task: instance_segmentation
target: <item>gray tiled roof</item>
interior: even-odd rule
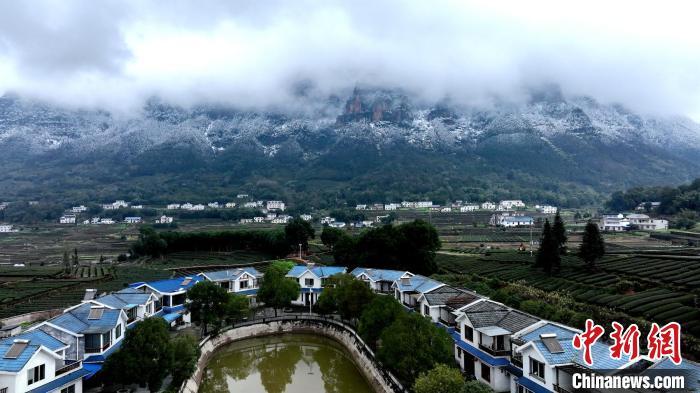
[[[474,328],[493,326],[501,327],[513,333],[523,329],[539,321],[537,318],[494,302],[486,300],[467,307],[464,311]]]
[[[446,305],[455,309],[470,303],[479,298],[479,296],[471,292],[466,291],[449,286],[446,285],[425,294],[425,299],[430,306],[437,306]]]

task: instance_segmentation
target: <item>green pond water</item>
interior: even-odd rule
[[[251,393],[374,393],[348,353],[342,345],[325,337],[307,334],[286,334],[277,336],[249,339],[232,343],[218,350],[208,363],[199,392],[204,393],[237,392]]]

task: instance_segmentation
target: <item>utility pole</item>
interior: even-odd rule
[[[301,261],[302,257],[302,245],[303,244],[299,243],[299,258]]]
[[[531,223],[530,228],[530,254],[532,257],[533,253],[533,244],[532,231],[534,224],[534,219]]]

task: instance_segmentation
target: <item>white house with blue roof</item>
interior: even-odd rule
[[[299,297],[291,303],[297,305],[310,306],[316,303],[325,283],[325,280],[336,274],[343,274],[347,272],[346,267],[333,266],[296,265],[287,273],[286,277],[299,281],[300,291]]]
[[[263,274],[254,267],[243,267],[224,270],[198,273],[198,276],[218,284],[229,292],[242,295],[248,296],[253,306],[256,302],[257,292],[259,288],[259,284]]]
[[[393,286],[394,282],[408,272],[403,271],[369,268],[358,267],[354,269],[349,273],[357,279],[365,282],[375,293],[393,294],[394,291]]]
[[[394,294],[395,298],[401,302],[405,306],[412,309],[416,309],[419,305],[418,300],[421,296],[445,285],[445,284],[427,277],[420,275],[415,275],[409,272],[405,272],[393,283]]]
[[[572,379],[572,373],[588,370],[618,370],[627,368],[634,363],[624,354],[620,360],[611,358],[609,345],[601,341],[597,341],[592,347],[593,365],[589,366],[583,361],[583,351],[573,348],[572,339],[580,330],[548,321],[542,321],[514,335],[514,353],[521,355],[522,369],[522,376],[513,379],[513,391],[523,391],[523,389],[536,393],[552,391],[563,392],[573,392]]]
[[[73,361],[82,361],[86,363],[102,363],[112,353],[118,349],[122,342],[127,324],[127,315],[122,309],[112,309],[85,303],[67,310],[62,314],[43,322],[32,328],[34,330],[40,330],[67,344],[65,351],[65,359]]]
[[[127,314],[127,328],[131,327],[139,321],[152,316],[156,314],[156,304],[158,300],[157,296],[152,293],[143,292],[133,288],[125,288],[111,294],[94,298],[90,296],[90,290],[86,291],[86,296],[82,303],[67,310],[70,310],[84,304],[88,303],[96,306],[100,306],[116,310],[121,309]]]
[[[190,317],[185,307],[187,299],[186,292],[197,283],[205,280],[205,278],[198,276],[182,277],[171,279],[148,282],[140,282],[129,284],[131,288],[147,293],[153,293],[158,299],[155,303],[155,314],[160,316],[172,327],[178,325],[183,325],[190,322]]]
[[[81,362],[66,361],[65,352],[69,345],[40,330],[31,331],[9,338],[0,341],[0,391],[7,393],[38,393],[61,392],[82,393],[82,379],[89,372],[82,368]]]

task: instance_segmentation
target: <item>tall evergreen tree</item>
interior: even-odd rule
[[[592,222],[587,222],[579,250],[579,256],[587,263],[590,268],[594,268],[596,259],[601,258],[605,253],[605,245],[602,237],[596,224]]]
[[[557,211],[552,228],[553,234],[556,240],[558,245],[559,253],[563,255],[566,254],[566,244],[568,239],[566,233],[566,229],[563,221],[560,215],[559,211]]]
[[[555,236],[551,225],[548,220],[546,220],[544,226],[536,260],[536,265],[549,274],[559,271],[560,263],[559,245]]]

